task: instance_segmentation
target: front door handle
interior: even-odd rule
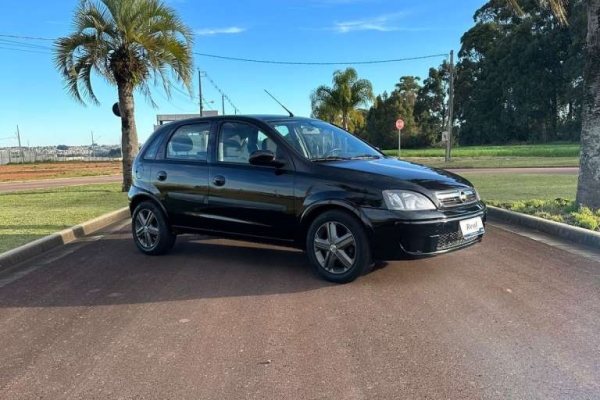
[[[224,185],[226,181],[225,177],[220,175],[218,175],[213,178],[213,182],[215,186],[224,186]]]
[[[165,181],[167,177],[167,173],[164,171],[159,171],[156,176],[159,181]]]

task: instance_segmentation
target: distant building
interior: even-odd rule
[[[155,130],[159,127],[168,123],[185,119],[191,118],[195,118],[199,117],[199,113],[197,114],[161,114],[157,115],[157,124],[153,126]],[[203,110],[202,116],[219,116],[218,111],[214,110]]]

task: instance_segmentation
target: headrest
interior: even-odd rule
[[[193,147],[193,143],[192,139],[188,136],[174,136],[171,142],[172,146],[172,150],[175,152],[187,152],[191,151]]]

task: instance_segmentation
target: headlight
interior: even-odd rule
[[[423,195],[416,192],[400,190],[387,190],[382,192],[383,194],[384,200],[388,208],[392,210],[404,210],[408,211],[417,210],[433,210],[437,208],[430,199]]]
[[[476,189],[474,188],[472,189],[474,190],[477,200],[477,201],[481,201],[481,199],[480,195]]]

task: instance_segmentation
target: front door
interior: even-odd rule
[[[216,142],[216,157],[210,165],[208,212],[212,220],[211,224],[214,230],[246,235],[287,240],[292,240],[294,236],[295,211],[294,206],[294,169],[290,161],[272,138],[255,126],[244,122],[233,121],[221,123]],[[259,150],[272,150],[279,159],[286,159],[286,165],[282,168],[250,165],[249,160],[250,153]]]
[[[157,157],[152,166],[151,174],[152,178],[152,184],[159,190],[161,200],[165,207],[172,225],[190,227],[203,227],[203,214],[207,206],[208,194],[208,179],[209,167],[207,161],[208,148],[211,126],[211,122],[201,122],[181,126],[170,136],[162,153]]]

